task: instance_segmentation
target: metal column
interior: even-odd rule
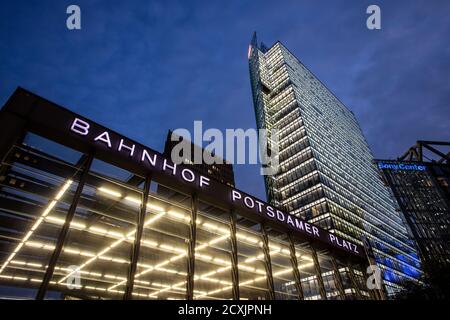
[[[231,250],[230,254],[231,258],[231,263],[232,269],[231,267],[232,283],[232,292],[233,300],[240,300],[239,287],[239,283],[238,260],[237,243],[236,234],[237,230],[236,225],[236,215],[234,211],[230,211],[230,238]]]
[[[188,252],[187,267],[187,275],[186,296],[186,300],[193,300],[194,296],[194,284],[195,262],[195,257],[196,235],[196,225],[198,205],[198,197],[194,194],[191,199],[191,214],[189,226]]]
[[[140,212],[137,216],[136,227],[137,229],[132,251],[128,275],[127,283],[124,294],[123,299],[128,300],[132,299],[132,294],[134,286],[135,275],[137,267],[137,262],[139,258],[140,249],[141,245],[141,241],[143,233],[145,217],[146,216],[147,206],[149,196],[151,180],[151,176],[149,174],[145,179],[143,193],[141,199]]]
[[[299,300],[304,300],[304,295],[303,290],[301,284],[301,277],[300,272],[298,266],[298,260],[297,260],[295,247],[292,235],[288,233],[289,246],[290,250],[290,254],[291,266],[292,264],[294,278]]]
[[[360,290],[359,285],[356,279],[356,277],[353,270],[352,266],[348,265],[349,272],[349,276],[356,293],[356,297],[361,300],[362,299],[362,295]]]
[[[19,116],[10,112],[6,112],[3,108],[0,112],[0,159],[2,164],[6,157],[14,145],[20,145],[23,141],[26,134],[26,125],[27,121]],[[13,105],[9,106],[13,109],[14,107]],[[19,102],[24,103],[23,100]]]
[[[311,243],[310,245],[311,251],[315,269],[319,287],[319,292],[323,300],[327,300],[326,292],[322,276],[322,274],[318,258],[317,253],[313,245]]]
[[[60,232],[57,240],[55,249],[51,257],[45,274],[36,296],[36,300],[43,300],[45,296],[49,283],[53,275],[56,264],[59,258],[61,252],[68,232],[77,207],[78,203],[80,197],[85,183],[88,177],[89,172],[93,159],[93,154],[89,154],[87,158],[86,162],[82,171],[80,179],[77,188],[73,197],[71,205],[69,209],[63,226]]]
[[[0,112],[0,172],[0,176],[5,176],[10,168],[10,165],[4,164],[12,151],[15,145],[21,145],[26,135],[25,127],[26,121],[20,118],[15,115],[5,112]]]
[[[345,300],[346,298],[345,292],[342,279],[335,257],[331,254],[331,260],[333,268],[334,277],[336,285],[342,300]]]
[[[267,283],[269,298],[270,300],[274,300],[275,298],[274,282],[273,281],[272,269],[271,262],[269,244],[268,237],[266,228],[264,224],[260,224],[261,228],[261,233],[263,240],[263,249],[265,265],[266,272],[267,278]]]

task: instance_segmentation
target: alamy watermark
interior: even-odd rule
[[[66,18],[66,27],[70,30],[80,30],[81,28],[81,10],[79,6],[77,5],[69,5],[66,10],[66,13],[70,15]]]
[[[73,4],[66,7],[66,14],[70,14],[69,15],[66,20],[66,27],[70,30],[81,30],[81,8],[77,5]],[[372,4],[367,7],[366,12],[370,16],[368,16],[366,21],[366,25],[369,30],[381,30],[381,10],[379,6]]]
[[[189,130],[181,128],[174,130],[171,137],[171,141],[178,142],[173,148],[171,154],[171,160],[177,164],[185,163],[202,164],[224,164],[223,156],[227,159],[227,163],[234,164],[258,164],[258,159],[262,167],[260,171],[260,175],[275,175],[279,170],[279,137],[278,130],[254,129],[251,128],[246,130],[240,128],[236,129],[226,129],[224,133],[220,130],[215,128],[210,128],[204,131],[202,121],[194,121],[194,133],[193,138]],[[200,147],[207,143],[206,148],[192,148],[191,142]]]
[[[76,265],[70,265],[68,268],[69,273],[65,281],[66,283],[67,288],[71,290],[76,289],[81,289],[81,276],[80,267]]]
[[[366,12],[366,13],[371,15],[366,19],[366,25],[369,30],[380,30],[381,28],[381,10],[379,6],[377,5],[371,5],[367,7]]]
[[[381,290],[382,288],[382,275],[380,267],[376,265],[369,265],[366,270],[366,275],[367,273],[368,277],[366,281],[366,285],[367,289],[372,290]]]

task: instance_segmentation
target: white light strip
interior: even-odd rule
[[[128,233],[124,236],[119,239],[109,246],[100,251],[94,256],[82,264],[81,265],[58,281],[58,283],[61,283],[69,277],[74,273],[79,271],[99,258],[103,257],[109,251],[114,248],[128,239],[134,238],[134,234],[136,233],[136,229],[133,229]],[[143,224],[146,226],[154,222],[159,219],[166,214],[165,212],[161,212],[152,217],[146,222]]]
[[[232,286],[229,285],[222,288],[216,289],[212,291],[206,293],[205,295],[195,296],[195,298],[200,298],[210,296],[214,294],[232,289]],[[239,283],[239,286],[243,286],[247,285],[264,280],[265,278],[266,280],[266,275],[258,277],[257,278],[242,282]],[[290,268],[289,269],[285,269],[275,273],[273,273],[273,276],[278,276],[294,271],[292,270],[294,269]],[[313,263],[307,263],[298,267],[299,270],[302,269],[309,267],[313,265]]]
[[[118,198],[121,198],[122,196],[122,194],[120,192],[103,187],[99,187],[97,190],[100,192],[105,194],[111,196]]]
[[[207,293],[200,293],[204,296],[226,290],[231,288],[230,283],[226,281],[210,278],[209,276],[225,271],[231,268],[231,266],[227,266],[200,276],[195,277],[196,280],[200,279],[216,283],[226,284],[229,286]],[[207,222],[202,224],[212,230],[228,233],[227,235],[216,238],[202,245],[197,247],[197,251],[201,250],[215,243],[217,243],[229,237],[229,233],[228,229]],[[174,273],[181,274],[183,273],[172,269],[163,268],[162,266],[179,259],[187,255],[186,253],[183,253],[155,266],[147,266],[148,271],[157,270],[169,273]],[[259,273],[264,275],[249,281],[241,283],[243,285],[249,284],[266,278],[265,271],[239,264],[238,268],[246,271]],[[148,295],[151,298],[158,294],[158,293],[170,290],[185,290],[178,287],[187,283],[184,281],[174,285],[161,285],[165,288],[161,290]],[[221,259],[211,257],[206,255],[197,254],[195,256],[207,261],[212,260],[216,262],[222,261],[221,264],[230,264],[229,262]],[[284,249],[276,245],[270,244],[270,246],[273,250],[269,253],[273,255],[280,252],[287,254],[288,250]],[[115,279],[121,279],[122,281],[105,290],[112,292],[121,292],[113,289],[127,282],[127,278],[115,277]],[[238,237],[254,244],[260,241],[256,238],[250,237],[238,232]],[[177,218],[186,220],[189,219],[187,215],[184,215],[175,211],[169,211],[169,215]],[[158,247],[171,251],[176,251],[174,247],[163,244]],[[252,262],[263,257],[263,255],[258,255],[260,256],[248,258],[245,262]],[[276,276],[293,271],[291,269],[286,269],[273,275]],[[145,223],[146,226],[160,217],[154,216]],[[114,247],[123,241],[119,240],[110,246]],[[147,245],[159,246],[156,242],[151,244],[149,240]],[[143,274],[147,273],[147,269],[135,277],[136,278]],[[74,250],[78,252],[71,251],[71,253],[83,255],[79,251]],[[153,206],[153,209],[157,210],[163,208],[157,206]],[[135,279],[135,283],[143,282],[147,282]],[[130,236],[136,233],[133,231],[128,234]],[[111,262],[119,259],[110,258]],[[87,256],[94,255],[92,254],[84,254]],[[101,230],[103,234],[107,230]]]
[[[96,256],[92,253],[82,253],[77,250],[70,249],[66,249],[65,252],[93,257],[83,264],[76,270],[59,281],[60,283],[73,273],[80,270],[98,258],[100,258],[113,248],[135,234],[135,229],[123,237],[107,248],[101,251]],[[148,269],[136,275],[136,278],[152,270],[158,270],[170,273],[177,273],[177,270],[166,269],[161,267],[188,255],[187,253],[183,253]],[[227,235],[219,237],[210,241],[210,242],[197,247],[197,250],[201,250],[213,244],[223,240],[229,237],[229,229],[207,223],[202,224],[212,230],[228,233]],[[214,282],[225,283],[227,282],[208,278],[208,276],[231,268],[231,266],[227,266],[195,278]],[[188,221],[190,220],[189,216],[171,210],[168,214],[174,217]],[[249,237],[244,235],[238,234],[238,237],[253,243],[257,243],[259,241],[255,238]],[[239,265],[238,267],[245,270],[260,273],[264,272],[247,266]],[[144,225],[149,225],[166,213],[162,212],[161,213],[147,221]],[[91,227],[90,230],[102,233],[106,233],[111,235],[111,232],[99,228]],[[186,283],[184,281],[177,284],[167,287],[161,291],[166,291],[172,289],[177,289],[176,287]],[[163,211],[163,208],[149,203],[148,207],[156,211],[162,211]],[[108,291],[118,291],[112,289],[128,281],[125,279],[121,282],[108,289]],[[44,212],[46,216],[57,202],[52,202],[48,209]],[[98,190],[113,195],[120,197],[118,193],[114,194],[111,190],[106,190]],[[125,199],[137,203],[142,203],[138,200],[127,196]],[[213,258],[205,255],[204,255],[197,255],[209,261]],[[265,278],[265,276],[257,278],[251,281],[258,281]],[[25,242],[31,236],[31,232],[24,238]],[[278,249],[271,252],[272,254],[282,251]],[[161,248],[169,249],[167,245],[161,245]],[[63,193],[58,193],[58,198],[62,197]],[[57,218],[52,218],[48,220],[56,221]],[[158,293],[154,293],[148,296],[150,296]],[[49,250],[44,246],[41,247]],[[213,260],[217,262],[217,258]],[[134,281],[138,282],[141,280],[136,280]],[[112,259],[113,261],[119,259]]]
[[[63,225],[65,222],[65,220],[61,218],[54,216],[47,216],[45,219],[45,220],[56,224]],[[70,227],[73,228],[82,230],[86,228],[86,226],[84,223],[80,222],[73,221],[70,223]]]
[[[205,244],[196,247],[196,257],[205,258],[205,255],[197,254],[197,252],[213,244],[228,238],[230,233],[228,229],[206,222],[201,225],[216,231],[220,231],[227,234],[227,235],[216,238]],[[188,254],[184,253],[169,259],[160,263],[155,267],[150,267],[135,275],[135,279],[162,266],[169,264],[169,263],[180,259],[186,256]],[[194,277],[194,279],[202,279],[220,283],[224,281],[213,279],[209,279],[208,276],[217,273],[223,272],[231,268],[231,265],[224,267],[222,267],[212,272],[209,272],[203,275]],[[165,288],[149,295],[149,297],[156,297],[159,293],[173,289],[180,289],[176,287],[186,284],[186,280]],[[264,274],[264,276],[255,279],[266,279],[265,278],[265,271],[239,264],[237,268],[252,272]],[[256,238],[250,237],[238,232],[238,237],[254,244],[257,243],[262,243]],[[272,244],[271,247],[277,249],[270,252],[271,255],[282,252],[281,247]],[[110,287],[109,289],[113,289],[128,282],[124,280]],[[264,256],[260,255],[248,258],[255,260]],[[229,262],[222,260],[223,263],[230,264]],[[218,262],[216,257],[212,260]],[[209,256],[205,260],[210,261]]]
[[[140,199],[129,196],[126,196],[124,199],[127,201],[140,205],[141,204],[141,200]]]
[[[200,258],[207,261],[214,261],[221,264],[228,264],[228,266],[220,268],[217,270],[206,273],[200,276],[195,276],[194,280],[201,280],[228,285],[225,287],[209,292],[202,292],[196,291],[202,296],[206,296],[230,289],[232,282],[212,278],[208,278],[212,275],[223,272],[231,268],[231,263],[227,261],[206,255],[196,253],[196,258]],[[154,285],[163,287],[163,289],[148,295],[139,294],[142,296],[153,298],[159,293],[171,290],[185,290],[182,288],[176,288],[183,285],[187,282],[185,281],[172,285],[155,283]],[[239,264],[238,268],[246,271],[255,272],[264,275],[257,278],[241,283],[241,285],[244,285],[260,281],[266,278],[265,271]],[[101,289],[101,291],[106,291],[119,293],[122,291],[114,290],[117,286],[127,282],[127,278],[108,274],[103,276],[108,279],[113,279],[122,280],[121,282],[107,289]],[[168,273],[175,274],[185,275],[187,274],[173,269],[169,269],[157,266],[153,266],[138,264],[143,267]],[[94,253],[81,251],[76,249],[66,248],[64,252],[77,255],[94,256]],[[39,267],[43,265],[35,263],[13,260],[12,264],[33,266],[34,267]],[[40,243],[32,242],[27,242],[26,245],[28,245],[39,248],[44,248],[52,250],[51,246]],[[101,278],[102,274],[93,272],[81,271],[79,273]],[[286,269],[273,274],[275,277],[292,271],[292,269]],[[216,243],[225,239],[229,236],[222,236],[210,241],[209,243]],[[271,247],[276,249],[276,251],[272,251],[271,254],[284,251],[279,247],[272,244]],[[175,250],[176,248],[164,244],[159,246],[168,250]],[[143,284],[150,285],[149,281],[136,280],[134,282]],[[149,243],[143,243],[156,247],[159,245],[153,241],[146,241]],[[299,269],[304,267],[314,265],[311,263],[299,266]],[[57,267],[56,269],[71,271],[71,269]],[[118,262],[116,258],[111,258],[112,261]],[[206,248],[206,246],[202,244],[201,248]],[[161,265],[165,262],[158,264]]]
[[[171,257],[171,258],[161,262],[155,266],[147,268],[139,273],[135,274],[135,280],[136,279],[154,270],[162,267],[170,263],[178,260],[187,256],[187,251],[178,255]],[[229,237],[229,229],[221,228],[215,225],[214,230],[219,230],[223,232],[227,232],[227,235],[221,236],[217,238],[212,240],[208,243],[196,247],[196,253],[208,247],[213,244],[217,243],[226,239]],[[124,284],[128,281],[124,280],[110,287],[110,289],[115,288]],[[168,287],[165,291],[178,286],[184,284],[184,282]],[[177,216],[185,220],[188,218],[186,217],[181,217],[179,213],[177,213]],[[203,225],[204,227],[209,225],[206,221]],[[157,293],[151,294],[153,296],[159,292],[155,292]]]
[[[151,209],[158,212],[163,212],[165,211],[163,207],[153,204],[155,203],[147,202],[147,210],[150,209]],[[125,200],[138,205],[141,205],[142,201],[138,198],[136,198],[131,196],[127,196],[124,198]]]
[[[210,279],[209,276],[214,274],[223,272],[227,270],[231,269],[231,263],[222,259],[222,264],[228,264],[228,266],[222,267],[218,269],[204,274],[199,276],[194,276],[194,280],[200,279],[209,281],[222,283],[225,282],[215,279]],[[264,274],[264,276],[251,280],[251,282],[256,281],[256,279],[266,279],[265,271],[261,270],[241,264],[238,264],[238,269],[242,269],[246,271],[255,273]],[[210,243],[216,243],[216,240],[220,239],[223,240],[229,237],[229,235],[225,236],[222,236],[212,240],[208,243],[206,243],[200,246],[196,247],[196,257],[204,258],[204,255],[198,254],[197,252],[209,246]],[[159,293],[167,291],[171,289],[178,289],[179,286],[184,285],[187,281],[183,281],[178,283],[150,294],[151,298],[157,296]],[[239,237],[244,239],[253,243],[258,243],[259,241],[255,238],[249,237],[244,234],[239,233]],[[214,230],[224,230],[218,226],[210,223],[206,222],[202,225]],[[273,254],[281,252],[281,247],[275,246],[273,245],[271,246],[277,248],[277,250],[270,253]],[[259,255],[254,257],[250,257],[246,260],[254,261],[259,257],[264,255]],[[136,278],[143,274],[147,273],[145,269],[144,271],[136,275],[135,279]],[[176,256],[176,257],[169,259],[169,261],[177,260],[180,256]],[[113,286],[114,288],[125,283],[126,281]],[[218,262],[216,257],[212,260]],[[167,262],[167,261],[160,263],[162,264]],[[220,290],[216,292],[218,292],[223,290],[223,288]],[[225,288],[231,288],[231,286]],[[210,295],[207,294],[203,296]]]
[[[10,255],[4,263],[0,269],[0,275],[6,267],[10,262],[16,255],[31,236],[34,232],[40,225],[62,197],[73,182],[73,180],[68,179],[59,191],[53,200],[51,201],[43,212],[25,236]]]

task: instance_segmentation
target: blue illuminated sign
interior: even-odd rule
[[[425,171],[427,166],[423,165],[412,164],[400,163],[384,163],[380,162],[379,164],[378,162],[378,168],[381,169],[401,170],[420,171]]]

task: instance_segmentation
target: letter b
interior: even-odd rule
[[[80,135],[86,136],[89,132],[90,124],[78,118],[75,118],[70,129],[72,131]]]

